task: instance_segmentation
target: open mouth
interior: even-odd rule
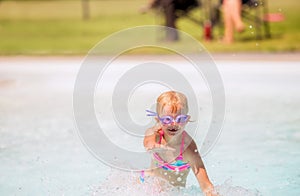
[[[178,131],[178,129],[168,129],[168,131],[174,133]]]

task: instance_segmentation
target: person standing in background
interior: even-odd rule
[[[141,8],[141,12],[143,13],[150,9],[154,8],[162,8],[164,13],[165,20],[165,24],[164,25],[170,28],[166,28],[166,41],[178,41],[179,39],[176,25],[176,21],[178,17],[175,12],[178,10],[184,11],[188,11],[190,8],[199,6],[199,4],[197,0],[149,0],[148,4],[145,6]]]
[[[224,15],[224,27],[225,25],[223,41],[225,43],[231,44],[234,40],[234,30],[236,30],[238,32],[243,32],[245,29],[245,27],[242,21],[241,13],[242,9],[242,0],[223,0],[222,3]]]

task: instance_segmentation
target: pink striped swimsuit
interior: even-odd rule
[[[156,162],[156,166],[157,166],[165,170],[173,171],[177,171],[178,172],[186,170],[190,168],[190,164],[186,162],[183,161],[183,157],[184,143],[184,138],[186,133],[184,131],[182,134],[182,140],[180,149],[180,153],[178,157],[177,157],[173,163],[169,163],[164,161],[158,154],[159,153],[153,153],[153,158],[154,158]],[[160,133],[160,137],[159,144],[161,144],[162,136],[163,138],[163,133]]]

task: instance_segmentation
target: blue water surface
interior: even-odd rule
[[[140,195],[144,189],[139,186],[134,187],[129,179],[133,179],[138,174],[115,170],[104,164],[93,156],[87,149],[80,139],[74,122],[72,104],[72,94],[77,72],[81,62],[80,58],[16,57],[8,57],[0,61],[0,191],[0,195],[100,195],[106,191],[106,195]],[[220,61],[216,62],[224,82],[226,97],[226,119],[217,143],[211,151],[203,157],[209,176],[212,181],[223,195],[264,195],[268,196],[295,195],[300,195],[300,101],[300,63],[296,61]],[[160,195],[202,195],[194,175],[189,174],[186,190],[170,190]],[[134,58],[126,59],[126,64],[135,62]],[[138,143],[130,145],[139,148],[142,144]],[[173,62],[170,57],[170,63],[179,64],[185,62]],[[196,139],[197,144],[201,147],[201,141]],[[110,137],[119,137],[112,132]],[[150,89],[149,96],[154,93]]]

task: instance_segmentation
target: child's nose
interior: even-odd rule
[[[176,121],[174,120],[172,120],[171,125],[175,125],[176,123]]]

